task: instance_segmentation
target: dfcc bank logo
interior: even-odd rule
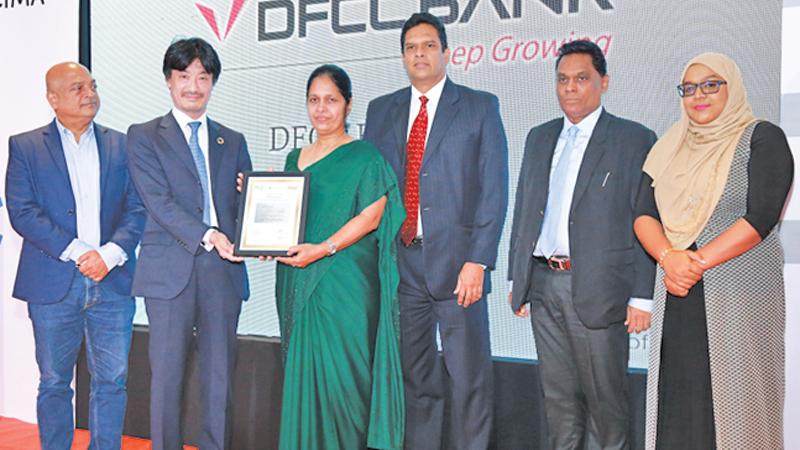
[[[377,31],[397,30],[402,28],[405,19],[382,20],[380,12],[385,6],[398,0],[362,0],[362,21],[342,23],[342,5],[346,0],[259,0],[257,5],[258,41],[270,41],[290,39],[295,35],[295,29],[298,38],[307,38],[308,24],[316,22],[329,22],[331,31],[337,35],[367,32],[368,28]],[[524,10],[530,14],[533,8],[519,0],[418,0],[418,12],[430,12],[435,9],[444,24],[465,24],[470,22],[474,15],[477,7],[481,2],[489,4],[492,8],[484,7],[483,11],[493,11],[499,21],[515,21],[524,20]],[[232,0],[231,6],[225,31],[221,33],[215,9],[198,2],[195,5],[219,41],[224,41],[227,37],[244,6],[246,0]],[[580,0],[530,0],[556,15],[572,15],[580,12]],[[587,0],[583,3],[594,3],[602,11],[611,11],[616,9],[610,0]],[[266,21],[269,13],[285,17],[277,22],[279,29],[272,28]],[[308,11],[309,6],[329,5],[328,10]],[[21,2],[22,0],[4,0]],[[443,15],[445,9],[448,13]]]
[[[195,3],[195,5],[198,9],[207,23],[215,34],[219,41],[224,41],[227,37],[242,9],[246,0],[232,0],[232,2],[224,34],[221,34],[218,24],[215,9],[200,3]]]

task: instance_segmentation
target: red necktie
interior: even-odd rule
[[[417,226],[419,210],[419,175],[424,153],[428,122],[426,105],[428,98],[422,95],[420,98],[421,104],[419,112],[412,126],[407,145],[407,157],[405,175],[404,205],[406,210],[406,217],[401,228],[401,239],[405,245],[409,246],[417,235]]]

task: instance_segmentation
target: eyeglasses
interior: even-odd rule
[[[727,82],[723,80],[707,80],[698,84],[692,83],[685,83],[677,86],[678,92],[680,97],[693,96],[699,88],[703,94],[714,94],[719,92],[721,86],[727,84]]]

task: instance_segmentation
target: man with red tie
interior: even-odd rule
[[[444,406],[445,399],[450,399],[449,445],[459,449],[487,449],[491,432],[493,405],[492,371],[486,296],[490,289],[490,277],[486,272],[494,267],[507,207],[507,144],[497,98],[493,95],[455,84],[446,77],[446,65],[450,55],[444,27],[439,19],[429,13],[416,13],[407,20],[402,28],[401,43],[404,64],[411,86],[373,100],[368,107],[364,138],[378,147],[395,171],[402,189],[407,218],[401,229],[398,262],[400,272],[401,350],[406,396],[406,449],[436,449],[442,447]],[[444,368],[438,355],[436,336],[437,327],[441,337]]]

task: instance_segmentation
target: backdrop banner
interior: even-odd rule
[[[360,138],[368,100],[408,85],[401,59],[400,29],[405,18],[416,11],[428,11],[444,19],[451,51],[448,74],[454,81],[498,94],[509,141],[511,203],[489,302],[492,346],[494,356],[530,359],[536,356],[530,322],[513,316],[507,304],[507,253],[516,178],[520,167],[525,136],[531,127],[561,115],[555,93],[555,58],[561,43],[578,39],[593,40],[607,53],[611,85],[603,103],[611,113],[636,120],[661,133],[680,116],[676,87],[685,62],[702,51],[714,50],[729,54],[741,65],[756,115],[777,122],[779,115],[781,2],[745,2],[721,0],[709,8],[689,0],[666,2],[633,0],[535,1],[506,0],[392,1],[385,0],[315,1],[180,0],[143,5],[133,2],[96,2],[92,3],[93,64],[105,105],[100,115],[104,122],[123,131],[133,122],[145,121],[170,110],[170,100],[160,68],[164,50],[177,37],[199,36],[213,43],[220,55],[224,68],[208,110],[211,117],[246,133],[255,169],[282,168],[286,153],[315,139],[306,115],[304,98],[307,75],[321,63],[339,63],[353,79],[354,99],[349,132]],[[274,264],[255,261],[249,263],[252,299],[244,305],[239,333],[275,336],[279,334],[274,302]],[[647,334],[631,336],[631,367],[640,368],[646,366]],[[141,310],[137,322],[146,320]]]

